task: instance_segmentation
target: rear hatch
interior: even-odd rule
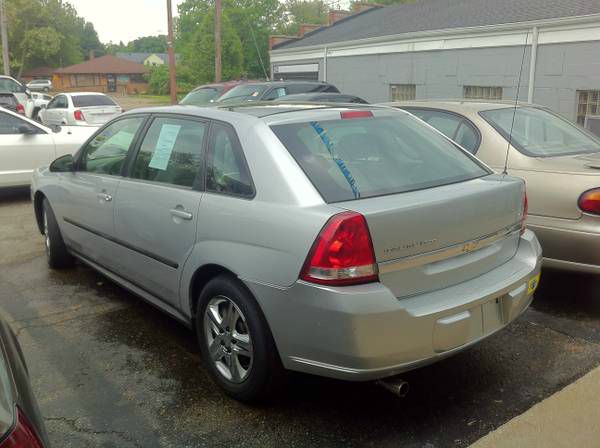
[[[524,185],[521,180],[495,175],[475,158],[412,116],[403,112],[365,107],[365,110],[337,108],[315,110],[279,116],[271,128],[302,168],[326,202],[340,209],[358,212],[365,217],[370,231],[381,280],[399,298],[443,288],[474,278],[504,263],[514,256],[518,247]]]
[[[379,269],[381,282],[390,288],[398,298],[440,289],[472,279],[502,265],[514,256],[518,247],[523,183],[517,180],[493,175],[460,183],[401,194],[340,203],[335,205],[341,208],[358,212],[365,216],[370,232]]]

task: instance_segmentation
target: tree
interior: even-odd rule
[[[90,22],[86,22],[83,27],[81,31],[80,40],[80,45],[83,57],[86,59],[89,58],[89,53],[93,50],[96,56],[101,56],[105,54],[105,49],[104,45],[100,41],[98,35],[92,23]]]
[[[193,72],[197,80],[204,83],[214,81],[214,13],[205,14],[200,27],[198,28],[184,54],[184,62]],[[221,29],[222,47],[223,80],[239,78],[244,73],[242,43],[226,13],[222,15],[222,25]]]
[[[20,68],[22,69],[30,61],[42,62],[47,64],[60,50],[61,36],[54,28],[48,27],[37,27],[26,31],[20,48],[21,54]]]
[[[299,26],[304,23],[313,24],[327,24],[328,18],[329,6],[322,0],[287,0],[284,5],[286,23],[282,30],[285,34],[294,35],[298,34]]]
[[[131,52],[154,53],[167,53],[167,37],[164,35],[160,35],[158,36],[149,36],[141,37],[129,43],[128,47],[131,47]]]

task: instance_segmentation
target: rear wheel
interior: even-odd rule
[[[203,359],[216,383],[223,388],[228,395],[240,401],[251,402],[265,401],[273,396],[273,392],[282,385],[283,369],[269,328],[259,308],[254,299],[241,282],[232,276],[224,275],[212,279],[205,287],[201,293],[196,314],[196,331]]]
[[[69,267],[74,264],[74,259],[67,249],[61,234],[54,214],[48,200],[44,198],[43,205],[43,226],[45,242],[45,247],[49,266],[54,269],[59,269]]]

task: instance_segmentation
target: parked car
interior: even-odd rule
[[[31,91],[37,91],[46,92],[46,93],[52,90],[52,81],[47,79],[35,79],[33,80],[27,84],[27,88]]]
[[[304,81],[276,81],[272,82],[250,82],[234,87],[217,99],[217,103],[240,103],[252,101],[269,101],[289,95],[294,94],[317,92],[326,92],[339,93],[339,90],[334,86],[330,84],[322,82]]]
[[[204,85],[197,87],[190,92],[178,103],[182,105],[205,106],[212,103],[226,92],[239,85],[248,82],[246,81],[228,81],[230,82],[217,83]]]
[[[282,102],[319,102],[342,103],[347,103],[368,104],[368,102],[361,98],[356,96],[338,93],[326,93],[318,92],[314,93],[294,94],[275,99],[274,101]]]
[[[16,97],[13,93],[0,92],[0,107],[22,115],[26,114],[25,113],[25,109],[23,105],[19,103]]]
[[[4,320],[0,318],[0,448],[44,448],[49,446],[43,420],[30,385],[30,380],[24,356],[15,334]]]
[[[13,93],[17,99],[17,101],[25,107],[30,99],[30,94],[29,90],[18,81],[10,76],[0,75],[0,92]]]
[[[81,127],[60,127],[48,128],[34,121],[8,110],[0,110],[0,188],[26,186],[30,185],[33,170],[39,166],[46,165],[56,158],[62,155],[75,152],[97,129],[92,127],[87,128]]]
[[[451,138],[496,170],[502,172],[506,161],[509,174],[523,178],[527,184],[529,196],[529,210],[528,225],[537,235],[544,250],[544,266],[573,271],[600,273],[600,172],[600,139],[585,130],[543,107],[519,103],[515,113],[514,103],[503,102],[427,101],[415,101],[395,104],[419,117]],[[509,139],[511,127],[514,131]]]
[[[83,92],[81,93],[66,93],[57,95],[48,103],[46,107],[42,106],[42,108],[38,114],[41,122],[45,125],[95,126],[99,126],[104,124],[122,113],[122,108],[110,97],[101,93]]]
[[[524,228],[526,205],[524,182],[518,179],[497,175],[475,158],[409,114],[388,108],[263,103],[199,109],[182,106],[138,110],[126,113],[103,128],[74,156],[67,155],[36,171],[32,187],[37,223],[44,236],[50,268],[68,267],[76,257],[195,330],[206,366],[217,383],[231,396],[248,402],[268,396],[281,377],[283,368],[342,379],[365,381],[396,375],[461,351],[508,325],[529,306],[540,275],[541,249],[534,234]]]

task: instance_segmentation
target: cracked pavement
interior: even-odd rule
[[[404,377],[412,385],[408,397],[401,401],[374,384],[354,384],[301,375],[291,375],[287,394],[267,407],[249,407],[229,400],[213,385],[197,354],[193,333],[84,265],[61,273],[48,270],[42,240],[36,228],[31,207],[26,193],[0,195],[0,312],[17,332],[29,365],[31,379],[54,447],[226,447],[234,445],[243,447],[376,446],[433,447],[466,446],[578,378],[600,364],[600,318],[599,283],[591,277],[545,273],[533,307],[513,325],[474,348],[437,364],[408,373]]]

